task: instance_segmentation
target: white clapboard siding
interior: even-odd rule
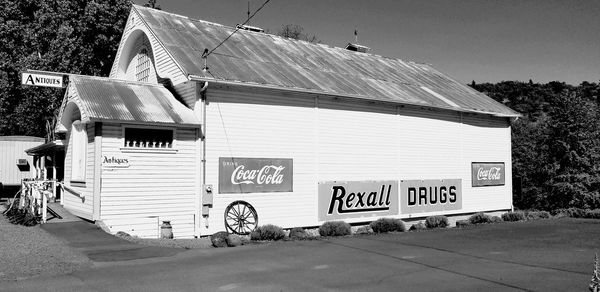
[[[174,87],[175,90],[178,96],[185,104],[188,108],[193,109],[194,109],[196,101],[196,85],[197,83],[193,81],[186,81],[188,82],[181,83],[175,86]]]
[[[202,231],[209,234],[224,229],[223,217],[226,206],[236,200],[244,200],[253,205],[259,215],[259,225],[270,223],[285,227],[319,225],[317,193],[318,181],[342,181],[433,179],[462,179],[463,209],[445,214],[492,210],[511,209],[510,154],[510,127],[507,119],[430,109],[408,109],[402,106],[302,95],[275,96],[262,93],[224,91],[216,87],[208,90],[206,156],[206,183],[214,186],[214,205],[210,211],[209,228]],[[293,158],[293,192],[233,194],[218,194],[218,157]],[[471,187],[471,161],[506,162],[506,185],[498,187]],[[353,222],[378,219],[372,217],[345,220]],[[435,213],[423,213],[410,216],[427,216]],[[408,214],[398,214],[398,218],[407,218]]]
[[[35,177],[35,168],[32,156],[27,155],[26,150],[40,145],[44,143],[44,138],[24,136],[7,136],[3,137],[0,137],[0,183],[6,186],[8,185],[19,186],[22,179]],[[16,162],[20,159],[26,159],[29,165],[20,169]]]
[[[137,33],[131,33],[137,31],[142,31],[145,36],[148,40],[151,46],[153,58],[152,62],[155,66],[156,72],[161,78],[169,78],[174,85],[184,82],[188,80],[186,76],[178,65],[174,61],[162,45],[156,38],[147,28],[134,8],[129,15],[127,23],[123,33],[121,41],[109,76],[110,78],[125,79],[125,77],[119,68],[122,56],[128,56],[130,52],[124,52],[124,50],[134,50],[135,46],[125,48],[125,45],[130,37],[138,37]],[[129,60],[122,60],[125,62]]]
[[[119,219],[148,217],[173,218],[173,229],[178,230],[175,237],[194,237],[194,220],[198,207],[198,190],[196,182],[200,176],[197,165],[201,162],[197,150],[196,129],[182,128],[175,129],[175,139],[173,148],[177,152],[162,153],[127,151],[123,151],[123,124],[107,123],[103,125],[102,156],[128,157],[129,162],[129,168],[102,168],[101,204],[100,217],[106,222]]]
[[[127,233],[132,236],[143,238],[159,238],[160,232],[159,219],[157,215],[153,217],[122,218],[102,220],[105,226],[109,229],[110,233],[115,234],[119,232],[123,232]]]
[[[64,183],[71,189],[77,192],[79,194],[74,194],[67,190],[62,193],[62,201],[65,208],[75,215],[91,220],[93,219],[93,209],[94,195],[93,191],[94,177],[94,161],[95,157],[94,136],[94,124],[86,124],[87,136],[88,136],[86,164],[85,182],[71,182],[72,143],[70,128],[67,134],[68,143],[65,152],[65,166]]]

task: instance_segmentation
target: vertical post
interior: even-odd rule
[[[41,191],[42,207],[42,223],[46,223],[47,219],[47,210],[48,198],[46,192]]]
[[[21,192],[20,196],[19,207],[20,209],[24,207],[24,193],[26,190],[26,183],[22,178],[21,187]]]

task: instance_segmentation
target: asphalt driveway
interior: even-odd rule
[[[554,219],[530,222],[508,223],[471,228],[352,237],[310,241],[285,242],[225,249],[188,250],[169,257],[151,258],[121,262],[96,263],[93,268],[62,276],[37,278],[20,281],[0,283],[0,290],[5,291],[265,291],[503,291],[586,291],[592,274],[594,253],[600,251],[600,220],[568,219]]]

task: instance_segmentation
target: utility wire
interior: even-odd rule
[[[266,0],[253,14],[249,16],[245,22],[240,25],[226,38],[214,48],[207,53],[203,54],[203,56],[202,57],[206,59],[210,54],[211,54],[224,43],[234,34],[241,28],[241,26],[245,25],[269,2],[270,2],[270,0]]]

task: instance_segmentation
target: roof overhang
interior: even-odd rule
[[[368,97],[357,95],[342,95],[333,93],[329,94],[322,91],[299,88],[287,88],[263,84],[235,81],[221,80],[210,77],[193,75],[188,75],[189,81],[206,82],[228,86],[242,87],[259,89],[286,92],[307,94],[337,98],[346,98],[366,101],[379,102],[389,104],[427,108],[453,111],[458,112],[488,115],[501,118],[506,118],[517,119],[521,117],[521,114],[505,114],[493,112],[480,111],[449,106],[445,108],[441,106],[437,107],[416,103],[404,102],[400,102],[383,98],[372,97]]]

